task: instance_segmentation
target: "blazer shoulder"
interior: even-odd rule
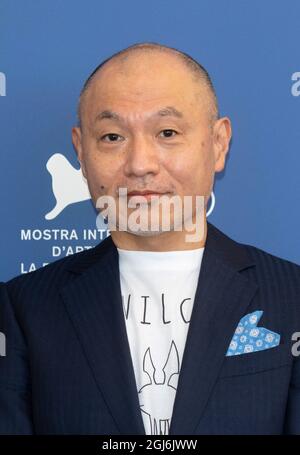
[[[110,236],[94,247],[57,260],[43,267],[31,272],[17,276],[4,283],[9,293],[16,295],[26,290],[35,289],[39,290],[54,289],[60,286],[68,283],[68,281],[74,279],[74,275],[76,275],[87,268],[91,266],[114,247],[114,246]]]
[[[220,257],[241,270],[245,269],[254,265],[259,274],[269,273],[282,276],[283,278],[285,274],[295,277],[295,280],[300,280],[300,266],[297,264],[288,260],[270,253],[263,249],[257,247],[248,243],[241,242],[223,232],[210,223],[208,223],[208,231],[207,246],[215,250]]]
[[[291,284],[297,287],[300,294],[300,266],[298,264],[273,254],[255,246],[248,244],[243,244],[249,255],[255,263],[257,269],[257,273],[266,278],[273,281],[275,280],[279,280],[279,283],[286,284],[286,285]]]
[[[247,250],[250,255],[255,259],[259,261],[267,261],[271,263],[281,265],[282,267],[286,267],[294,270],[296,274],[297,273],[300,273],[300,265],[294,262],[284,258],[271,253],[265,250],[250,244],[244,243],[246,244],[242,244]]]

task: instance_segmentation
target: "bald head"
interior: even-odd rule
[[[130,71],[136,67],[137,58],[146,57],[142,60],[145,62],[150,59],[151,64],[155,65],[155,57],[158,62],[164,54],[170,56],[169,65],[176,61],[179,65],[184,67],[188,72],[195,84],[195,94],[200,95],[201,99],[205,98],[205,101],[210,122],[213,123],[218,117],[218,106],[215,91],[209,75],[205,68],[201,65],[189,55],[174,48],[154,43],[139,43],[128,47],[112,55],[100,63],[86,80],[80,94],[77,112],[79,126],[81,127],[83,123],[84,112],[88,93],[95,81],[99,79],[104,70],[113,65],[116,70],[124,73]]]

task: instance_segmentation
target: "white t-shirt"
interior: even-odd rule
[[[128,339],[133,364],[141,411],[146,434],[168,434],[170,425],[180,369],[200,270],[204,248],[191,250],[160,252],[123,250],[118,248],[121,291]]]

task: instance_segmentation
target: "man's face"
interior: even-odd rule
[[[180,197],[202,195],[208,200],[213,187],[214,173],[223,169],[230,138],[230,124],[228,118],[219,119],[213,129],[209,112],[209,98],[205,87],[200,85],[182,62],[172,55],[156,53],[151,54],[137,52],[124,62],[111,61],[100,71],[86,93],[82,111],[82,128],[73,128],[73,141],[94,203],[101,195],[110,195],[117,199],[118,188],[127,188],[128,193],[149,191],[170,196],[179,195]]]

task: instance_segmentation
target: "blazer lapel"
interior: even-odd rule
[[[246,311],[257,289],[256,283],[251,282],[241,273],[243,269],[253,266],[243,246],[228,238],[208,222],[207,237],[195,299],[180,372],[170,429],[170,434],[193,434],[199,424],[205,407],[217,378],[228,347],[237,324]],[[100,391],[111,413],[120,434],[145,434],[139,403],[136,383],[127,335],[121,295],[117,250],[109,236],[72,267],[72,273],[79,275],[61,290],[62,297]]]
[[[193,434],[200,421],[203,411],[211,393],[237,324],[246,311],[257,289],[256,283],[249,282],[240,272],[244,269],[254,265],[249,259],[243,246],[236,243],[227,237],[208,222],[208,232],[194,304],[192,315],[183,356],[174,406],[170,429],[170,434]]]
[[[76,331],[86,357],[94,376],[99,389],[111,413],[120,434],[145,434],[140,410],[134,373],[127,336],[122,304],[119,276],[118,261],[118,254],[110,236],[94,249],[93,265],[81,263],[73,268],[73,272],[80,274],[60,291],[65,304],[67,311]]]

